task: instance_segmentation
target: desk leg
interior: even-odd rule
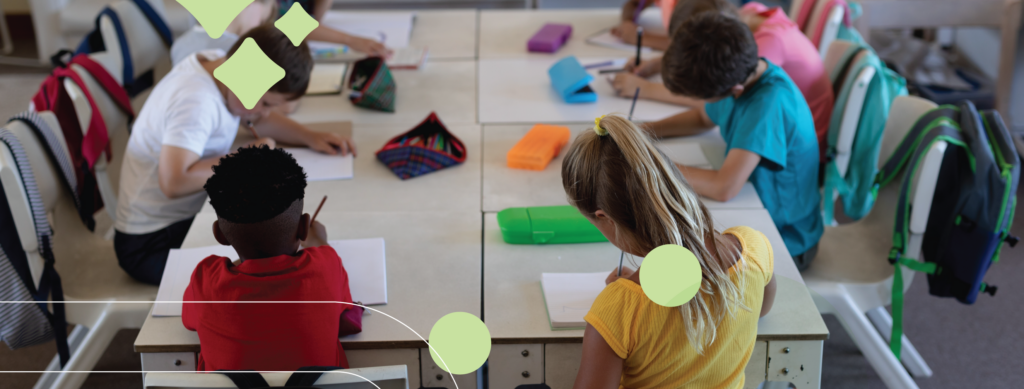
[[[489,388],[514,388],[520,385],[533,384],[540,384],[544,382],[544,374],[545,370],[544,361],[544,344],[494,344],[491,348],[488,365],[488,374]]]
[[[422,387],[455,389],[456,385],[451,380],[452,375],[439,367],[433,360],[428,348],[420,348],[420,357],[422,380]],[[477,381],[478,375],[474,372],[466,375],[454,375],[458,385],[458,389],[476,389],[478,385]]]
[[[745,380],[744,389],[757,389],[760,384],[766,380],[767,372],[767,354],[768,342],[764,341],[757,341],[749,361],[745,369]]]
[[[569,389],[573,387],[581,363],[582,351],[582,343],[558,343],[544,345],[545,355],[544,365],[545,367],[545,382],[551,389]]]
[[[386,349],[364,350],[346,350],[345,353],[351,368],[403,365],[407,367],[408,384],[410,388],[419,388],[421,379],[420,368],[419,349],[413,348],[408,349]]]
[[[782,381],[791,382],[801,389],[809,388],[814,389],[820,388],[822,351],[824,341],[768,341],[768,357],[767,380],[772,381]]]

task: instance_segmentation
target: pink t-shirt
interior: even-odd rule
[[[663,24],[666,30],[669,28],[670,23],[672,14],[676,4],[678,0],[659,0],[658,4],[661,9],[662,14]]]
[[[780,7],[769,8],[757,2],[747,3],[741,10],[741,14],[756,13],[766,20],[753,32],[760,55],[783,69],[802,92],[813,115],[819,146],[820,157],[824,160],[825,148],[827,144],[827,134],[834,103],[834,97],[831,83],[818,50],[814,46],[795,24],[791,21]]]

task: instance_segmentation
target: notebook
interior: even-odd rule
[[[320,181],[350,179],[354,177],[353,166],[353,157],[351,153],[347,155],[343,156],[339,154],[331,155],[325,154],[306,148],[283,148],[295,158],[297,162],[303,169],[307,176],[307,181]]]
[[[605,287],[605,280],[609,273],[604,271],[596,273],[542,273],[541,278],[541,286],[550,324],[552,330],[582,329],[586,327],[584,318],[596,298]]]
[[[311,73],[306,95],[317,95],[340,94],[343,89],[344,80],[348,67],[348,63],[315,63]]]
[[[629,44],[625,43],[611,33],[609,28],[591,36],[586,39],[587,43],[604,47],[636,53],[636,44]],[[643,55],[653,51],[648,47],[644,47],[640,50]]]
[[[415,16],[414,12],[348,12],[328,11],[322,20],[321,24],[346,33],[377,41],[392,49],[397,49],[407,47],[410,41]],[[309,46],[314,52],[340,48],[344,45],[310,41]]]
[[[657,145],[669,158],[671,161],[680,165],[710,169],[713,165],[709,161],[705,154],[703,146],[699,143],[691,142],[682,142],[668,141]]]
[[[361,302],[365,305],[379,305],[387,303],[386,267],[384,244],[384,238],[369,238],[369,239],[335,240],[329,242],[341,258],[348,275],[350,289],[353,300]],[[227,257],[233,260],[238,258],[237,254],[231,246],[212,246],[208,247],[185,249],[172,249],[169,254],[156,299],[158,301],[173,301],[168,303],[154,303],[153,316],[181,316],[183,296],[195,268],[202,260],[211,255],[217,255]]]

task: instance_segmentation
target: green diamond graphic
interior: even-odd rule
[[[287,36],[295,46],[300,45],[307,35],[317,28],[319,24],[315,19],[308,14],[298,2],[292,4],[292,6],[287,13],[275,22],[275,26]]]
[[[190,12],[203,27],[211,38],[217,39],[221,37],[228,26],[239,13],[249,5],[254,0],[177,0],[180,4]]]
[[[247,109],[252,109],[264,94],[279,81],[285,77],[285,71],[268,57],[261,49],[252,38],[246,38],[243,43],[234,54],[214,71],[214,77],[226,85],[239,99]]]

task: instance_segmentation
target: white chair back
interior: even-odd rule
[[[44,261],[39,252],[40,243],[37,236],[32,212],[26,192],[12,152],[4,143],[0,141],[0,179],[9,204],[18,234],[29,261],[29,267],[33,280],[38,288],[42,272]],[[60,200],[70,200],[66,187],[61,181],[59,168],[50,162],[44,141],[37,138],[31,129],[21,121],[14,121],[3,127],[18,138],[27,156],[36,182],[37,188],[47,212],[52,212]],[[49,112],[38,113],[56,133],[60,133],[60,127],[55,116]],[[58,135],[63,145],[62,136]]]
[[[847,92],[845,106],[834,106],[833,115],[841,115],[840,127],[838,129],[838,135],[835,159],[837,168],[840,174],[845,177],[852,154],[852,147],[857,131],[865,100],[868,95],[870,84],[876,72],[873,67],[864,67],[852,81],[851,87]],[[837,41],[829,48],[825,63],[827,73],[832,74],[837,66],[844,66],[838,62],[851,43],[844,41]],[[848,74],[840,74],[836,81],[840,84],[833,88],[838,91],[843,91],[845,86],[841,83],[846,81]],[[868,53],[862,52],[849,61],[855,63],[861,60]],[[842,100],[843,96],[836,96],[836,101]]]
[[[829,47],[838,37],[839,29],[845,15],[845,9],[842,7],[833,7],[829,12],[822,31],[823,31],[817,46],[823,59],[825,57]]]
[[[805,25],[803,26],[802,31],[811,41],[814,46],[819,49],[820,54],[824,57],[831,42],[835,41],[846,10],[842,7],[831,4],[831,0],[816,0],[816,1]],[[823,30],[821,36],[816,38],[815,34],[819,27]],[[815,1],[815,0],[805,0],[808,1]]]
[[[169,65],[169,47],[165,44],[160,35],[143,13],[132,1],[120,1],[109,6],[119,15],[129,48],[132,61],[134,75],[135,79],[150,70],[157,69],[159,65]],[[154,10],[166,21],[167,20],[162,1],[151,0]],[[101,29],[105,43],[118,40],[116,34],[109,34]],[[154,74],[154,86],[159,80],[161,74]],[[115,78],[119,78],[121,73],[114,73]]]
[[[407,368],[404,364],[391,366],[345,369],[324,373],[313,386],[317,388],[332,389],[408,389],[408,381]],[[236,388],[232,381],[222,374],[212,373],[147,373],[144,379],[144,389],[207,389]],[[262,375],[270,386],[281,386],[285,383],[292,373],[263,373]]]

